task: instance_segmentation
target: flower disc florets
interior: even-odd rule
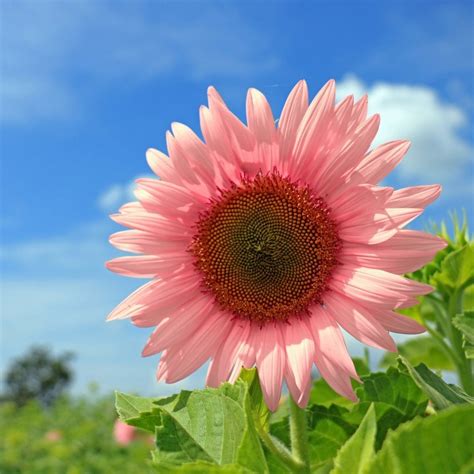
[[[191,248],[196,259],[195,263],[202,275],[204,284],[223,308],[240,317],[262,323],[277,320],[286,320],[292,316],[304,314],[311,303],[320,302],[332,270],[336,264],[340,243],[335,224],[331,219],[329,210],[322,199],[314,196],[308,186],[303,186],[292,182],[275,171],[266,175],[259,174],[253,179],[243,178],[241,183],[221,192],[220,198],[214,200],[200,218]]]

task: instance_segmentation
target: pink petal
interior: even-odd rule
[[[110,216],[110,218],[119,224],[127,227],[152,233],[160,239],[171,240],[188,240],[191,236],[191,229],[178,221],[167,219],[162,216],[144,211],[124,214],[115,214]]]
[[[358,401],[357,397],[353,391],[349,376],[343,371],[339,365],[335,363],[320,351],[316,348],[315,357],[315,363],[322,376],[331,387],[339,394],[355,402]]]
[[[285,379],[290,393],[293,399],[301,408],[305,408],[307,406],[312,386],[312,380],[310,376],[305,386],[301,389],[297,386],[294,377],[293,371],[289,370],[287,365],[285,372]],[[313,360],[310,362],[313,363]]]
[[[286,324],[282,328],[284,341],[286,349],[286,356],[287,363],[286,372],[291,373],[296,385],[303,392],[311,376],[311,369],[314,357],[314,341],[311,333],[306,323],[299,319],[294,318]]]
[[[256,359],[256,350],[259,344],[260,332],[260,327],[254,324],[250,324],[248,333],[245,339],[243,339],[237,350],[234,364],[229,377],[229,382],[234,383],[240,373],[242,367],[251,368],[254,366]]]
[[[122,214],[135,214],[146,213],[147,211],[143,207],[141,203],[136,201],[132,202],[130,202],[126,203],[119,208],[119,213]],[[111,215],[112,221],[114,215]]]
[[[382,221],[387,223],[386,228],[398,228],[400,229],[407,225],[411,222],[423,212],[423,209],[417,208],[387,208],[386,210],[387,216],[382,218]]]
[[[313,308],[312,313],[309,319],[310,328],[312,333],[315,344],[315,351],[324,355],[324,357],[330,359],[333,363],[337,363],[346,374],[359,381],[359,379],[352,360],[349,354],[342,334],[337,324],[324,307],[320,306]]]
[[[309,162],[314,161],[315,155],[315,150],[319,147],[318,143],[326,130],[334,111],[335,89],[335,81],[330,79],[318,93],[309,106],[304,115],[298,128],[293,153],[294,161],[290,168],[290,174],[303,177],[301,174],[306,170]]]
[[[394,352],[398,351],[397,350],[395,343],[383,326],[362,306],[342,295],[327,292],[325,296],[325,306],[336,322],[354,337],[363,343],[374,347]]]
[[[367,95],[363,95],[354,105],[351,120],[349,126],[347,130],[347,134],[349,135],[355,131],[359,127],[361,123],[365,121],[367,117],[368,107],[368,99]]]
[[[160,286],[154,292],[149,294],[148,299],[141,302],[139,301],[129,308],[127,313],[132,319],[133,324],[140,327],[147,327],[154,326],[160,322],[163,318],[172,314],[190,301],[201,296],[200,282],[194,275],[190,276],[185,274],[173,277],[173,278],[160,281]]]
[[[363,184],[347,188],[346,191],[334,200],[330,196],[327,200],[332,209],[331,214],[334,219],[346,227],[349,227],[365,219],[367,215],[374,214],[385,210],[385,206],[387,201],[393,193],[393,189],[389,187],[381,187]]]
[[[263,394],[268,407],[272,412],[277,409],[281,394],[282,384],[284,371],[286,364],[286,357],[280,327],[272,324],[267,324],[261,328],[258,338],[258,348],[256,352],[256,363]]]
[[[234,149],[236,154],[244,150],[249,151],[255,149],[255,138],[249,129],[241,122],[239,118],[228,109],[218,92],[213,87],[209,87],[208,92],[209,108],[212,112],[216,111],[221,117],[223,123],[228,132],[231,145]]]
[[[114,233],[109,238],[109,242],[118,249],[129,252],[136,253],[141,253],[155,255],[160,255],[165,253],[185,251],[188,244],[180,241],[175,241],[157,240],[155,235],[146,231],[134,230],[127,230]]]
[[[436,236],[427,233],[411,230],[404,229],[399,231],[390,239],[382,243],[374,245],[367,245],[346,243],[342,249],[341,262],[343,263],[384,270],[391,273],[402,274],[414,271],[431,261],[437,252],[447,246],[446,242]]]
[[[160,381],[164,380],[167,383],[174,383],[184,378],[196,370],[205,363],[207,359],[215,353],[215,347],[219,345],[225,339],[232,324],[231,319],[228,315],[223,315],[211,312],[208,314],[203,315],[200,327],[187,339],[185,344],[181,344],[179,348],[175,347],[166,350],[160,358],[160,366],[163,365],[164,367],[160,374]]]
[[[359,165],[356,169],[354,174],[358,175],[357,181],[375,184],[379,182],[395,168],[406,154],[410,146],[410,142],[403,140],[397,140],[381,145],[366,155]]]
[[[146,191],[152,195],[156,200],[157,204],[160,204],[164,207],[180,208],[192,204],[203,204],[208,200],[204,198],[199,198],[184,187],[163,181],[146,178],[141,178],[136,180],[137,187]]]
[[[278,127],[281,136],[280,141],[280,166],[285,166],[285,161],[291,159],[291,154],[294,144],[297,130],[308,107],[308,89],[305,81],[302,80],[298,82],[290,93],[285,103],[279,120]]]
[[[414,281],[381,270],[345,265],[338,268],[333,274],[333,279],[330,284],[331,288],[339,293],[344,294],[359,301],[363,304],[367,303],[377,305],[387,309],[391,309],[417,296],[426,294],[432,291],[432,287],[418,282]]]
[[[413,319],[391,311],[380,309],[373,309],[370,310],[374,318],[378,320],[382,326],[384,326],[386,330],[393,332],[405,334],[419,334],[425,332],[426,328]]]
[[[275,138],[275,122],[270,105],[263,94],[257,90],[252,88],[248,90],[246,107],[248,127],[254,134],[258,142],[263,142],[272,143]]]
[[[424,208],[438,198],[441,192],[441,185],[427,185],[425,186],[415,186],[396,190],[387,203],[387,207],[392,208],[401,208],[405,207],[410,208]]]
[[[182,156],[188,163],[198,180],[199,185],[188,184],[189,188],[200,195],[205,196],[214,195],[217,187],[224,186],[225,182],[218,166],[216,166],[212,158],[212,154],[209,149],[190,128],[180,123],[172,123],[172,130],[181,151]]]
[[[179,184],[181,183],[181,180],[176,172],[173,167],[171,161],[168,156],[161,152],[155,149],[151,148],[146,151],[146,156],[147,162],[149,166],[152,170],[160,179],[165,180],[172,183]]]
[[[372,214],[373,211],[369,207],[365,215],[363,213],[348,220],[340,223],[339,237],[344,240],[349,242],[365,244],[378,244],[383,242],[394,236],[400,228],[406,225],[422,213],[423,209],[399,208],[379,210]]]
[[[246,321],[239,319],[235,320],[227,338],[222,344],[210,364],[207,377],[206,384],[212,387],[216,387],[229,378],[230,372],[235,362],[237,354],[241,348],[242,345],[247,339],[250,328],[250,324]]]
[[[367,151],[375,136],[378,130],[380,122],[380,116],[377,114],[361,124],[357,129],[354,136],[335,158],[328,163],[329,166],[316,178],[315,185],[321,194],[329,193],[338,187],[341,182],[341,176],[353,170],[362,160],[364,155]]]
[[[149,338],[142,352],[142,356],[146,357],[161,352],[166,349],[170,349],[185,341],[195,333],[202,324],[202,320],[208,316],[212,311],[213,303],[212,299],[201,294],[185,304],[185,306],[175,313],[163,318],[158,324]]]
[[[183,183],[191,186],[199,186],[199,181],[190,165],[189,161],[187,158],[185,151],[169,130],[166,134],[166,139],[168,151],[174,167]]]
[[[163,283],[159,280],[153,280],[141,286],[120,303],[107,317],[107,321],[118,319],[124,319],[131,316],[129,315],[138,307],[142,307],[147,304],[155,298],[156,291]]]
[[[227,131],[222,121],[221,115],[219,113],[211,112],[207,107],[201,106],[200,109],[200,119],[202,132],[207,146],[221,157],[227,162],[228,170],[231,174],[231,179],[238,179],[240,170],[238,166],[238,161],[228,137]]]
[[[192,256],[185,252],[181,252],[174,255],[170,254],[163,256],[147,255],[119,257],[106,262],[106,267],[111,271],[126,276],[138,278],[153,278],[158,275],[165,274],[169,275],[173,273],[183,265],[192,265],[193,261]]]

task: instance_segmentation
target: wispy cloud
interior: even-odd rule
[[[379,113],[381,117],[381,126],[374,145],[397,139],[408,139],[413,143],[407,157],[396,170],[397,175],[405,182],[418,183],[439,182],[445,185],[445,191],[451,194],[466,192],[466,186],[470,186],[468,166],[474,153],[472,145],[465,137],[468,121],[466,113],[458,106],[442,100],[436,90],[426,86],[419,86],[382,82],[377,82],[369,86],[355,76],[349,74],[338,84],[338,93],[342,96],[354,94],[357,98],[367,92],[369,97],[369,113]]]
[[[239,78],[272,70],[279,62],[270,49],[270,41],[254,26],[244,20],[238,10],[229,5],[193,2],[158,2],[150,4],[143,2],[114,2],[18,1],[6,0],[2,5],[1,39],[2,49],[2,80],[1,97],[3,122],[14,123],[49,118],[63,118],[75,115],[94,92],[96,84],[106,87],[112,82],[125,80],[134,83],[179,72],[181,76],[197,80],[213,77]]]
[[[123,184],[114,184],[107,188],[104,192],[100,194],[97,200],[97,204],[100,209],[105,212],[109,213],[115,211],[123,204],[130,201],[136,200],[133,193],[135,186],[134,182]]]

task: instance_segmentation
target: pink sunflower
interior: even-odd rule
[[[200,119],[204,143],[189,127],[175,122],[167,136],[168,156],[151,148],[147,153],[148,163],[159,179],[137,179],[136,202],[126,204],[111,219],[131,229],[112,234],[110,242],[119,249],[140,255],[116,258],[107,263],[108,269],[126,276],[152,279],[117,306],[107,319],[130,318],[137,327],[155,327],[143,351],[144,357],[161,353],[157,374],[158,380],[173,384],[192,373],[210,359],[207,381],[209,387],[236,380],[242,367],[257,367],[266,402],[271,410],[277,409],[284,380],[294,400],[303,408],[308,401],[313,363],[334,390],[355,401],[350,379],[359,379],[345,344],[341,328],[367,345],[391,351],[397,350],[389,331],[408,334],[424,332],[422,325],[393,311],[416,304],[416,297],[430,292],[433,288],[400,276],[424,265],[446,244],[439,238],[419,231],[403,229],[440,195],[440,185],[417,186],[397,190],[377,184],[400,162],[410,146],[407,141],[394,141],[369,150],[379,126],[379,115],[367,117],[367,97],[355,102],[351,95],[335,105],[335,81],[328,81],[309,105],[306,82],[300,81],[291,92],[277,122],[263,93],[250,88],[246,101],[247,126],[228,109],[214,87],[208,90],[209,107],[200,107]]]

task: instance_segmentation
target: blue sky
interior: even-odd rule
[[[118,228],[106,216],[129,198],[132,179],[149,173],[143,153],[149,146],[165,150],[165,132],[175,120],[198,129],[198,106],[205,103],[207,85],[215,85],[236,113],[243,118],[246,89],[255,86],[267,95],[277,116],[287,94],[297,80],[306,79],[313,95],[328,78],[336,78],[341,95],[369,93],[370,112],[381,112],[382,124],[378,142],[404,137],[413,140],[411,152],[388,183],[397,186],[442,182],[445,193],[415,225],[424,226],[429,220],[444,217],[450,209],[467,208],[472,216],[472,165],[473,137],[469,130],[473,115],[473,9],[471,1],[351,2],[229,2],[62,1],[58,0],[17,1],[4,0],[0,3],[1,93],[0,127],[1,179],[1,368],[33,343],[47,343],[56,351],[70,349],[77,353],[75,390],[83,391],[89,381],[98,381],[104,389],[136,390],[145,393],[167,393],[177,389],[154,383],[154,367],[158,359],[141,359],[140,351],[149,333],[124,322],[105,324],[104,319],[112,307],[142,282],[107,273],[103,261],[117,254],[107,243],[107,236]],[[202,372],[182,382],[180,388],[203,384]]]

